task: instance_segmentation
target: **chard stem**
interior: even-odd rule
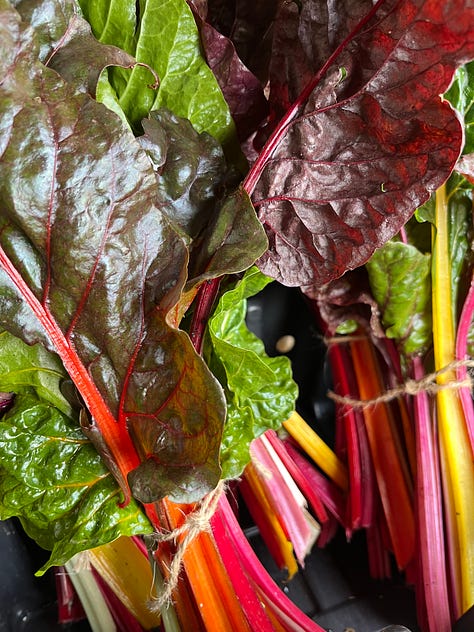
[[[444,389],[436,394],[441,458],[443,462],[444,483],[447,507],[447,519],[454,527],[452,540],[449,544],[453,551],[458,552],[456,573],[457,579],[453,588],[461,615],[474,603],[474,530],[472,526],[472,518],[474,514],[474,469],[463,409],[458,391],[452,389]],[[455,360],[455,327],[451,294],[451,270],[449,250],[449,238],[448,207],[446,189],[444,184],[436,193],[435,230],[433,237],[433,334],[435,365],[435,371],[445,367]],[[440,385],[456,380],[455,369],[441,373],[436,380]]]
[[[462,309],[457,331],[456,346],[456,356],[457,360],[464,360],[468,359],[468,353],[467,349],[469,332],[474,312],[474,271],[472,275],[470,287]],[[474,406],[470,388],[464,387],[459,392],[466,421],[473,457],[474,455]],[[460,366],[457,370],[457,379],[462,382],[467,376],[467,366]]]

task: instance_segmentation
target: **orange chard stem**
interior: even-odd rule
[[[231,630],[237,632],[250,632],[251,629],[238,601],[227,573],[218,552],[214,541],[209,533],[202,532],[189,544],[184,555],[183,563],[187,578],[205,628],[206,632],[221,632],[225,630]],[[190,505],[178,505],[164,498],[162,502],[166,512],[171,531],[181,525],[190,509]]]
[[[412,559],[415,551],[415,541],[416,535],[414,514],[412,500],[408,489],[400,453],[397,448],[392,429],[391,411],[385,403],[371,404],[363,408],[363,414],[366,427],[380,495],[396,560],[399,568],[405,568]],[[384,393],[384,386],[373,347],[366,338],[350,342],[350,346],[359,390],[359,395],[362,400],[375,399]]]

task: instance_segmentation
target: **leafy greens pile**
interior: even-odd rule
[[[76,552],[124,534],[143,533],[152,528],[132,498],[147,504],[168,496],[177,503],[195,501],[213,488],[221,477],[237,477],[247,461],[249,441],[269,427],[278,427],[294,408],[296,390],[287,360],[267,358],[262,345],[245,327],[245,301],[272,278],[315,295],[323,284],[364,263],[378,246],[390,239],[451,173],[462,148],[463,128],[452,107],[438,96],[448,88],[456,68],[474,57],[474,10],[468,1],[360,0],[281,2],[160,1],[0,0],[0,324],[3,329],[0,389],[16,394],[0,425],[0,517],[19,515],[28,533],[54,552],[49,564],[60,564]],[[210,309],[216,293],[221,297],[213,316]],[[116,506],[120,489],[124,503]]]

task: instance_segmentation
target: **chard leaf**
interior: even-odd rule
[[[234,170],[228,167],[221,147],[215,139],[206,133],[198,134],[187,120],[176,116],[165,108],[151,113],[150,118],[143,121],[145,133],[139,140],[151,159],[157,179],[159,194],[166,204],[169,217],[189,238],[190,258],[188,269],[188,290],[204,279],[217,277],[224,274],[240,272],[250,267],[265,250],[268,244],[266,237],[246,192],[240,189],[227,196],[227,189],[235,187],[236,177]]]
[[[466,278],[472,264],[472,256],[470,246],[472,239],[472,195],[473,185],[456,172],[451,175],[446,185],[448,208],[448,242],[450,262],[451,286],[451,302],[453,309],[453,322],[457,322],[458,311],[470,279]],[[435,225],[435,196],[432,196],[425,204],[416,211],[416,218],[421,222],[429,222]]]
[[[237,54],[232,40],[221,33],[205,20],[207,12],[199,8],[197,3],[190,1],[199,28],[201,39],[207,62],[218,82],[229,108],[236,126],[238,135],[241,141],[247,139],[258,127],[268,112],[268,103],[265,97],[263,87],[259,80],[243,63]]]
[[[187,335],[168,325],[167,314],[179,299],[186,275],[187,249],[156,204],[156,182],[148,157],[122,122],[104,106],[65,83],[56,73],[35,60],[34,32],[21,26],[18,14],[2,1],[0,8],[0,67],[3,80],[0,90],[0,322],[5,329],[31,343],[39,341],[57,352],[93,417],[90,431],[107,460],[116,463],[116,476],[128,497],[127,474],[148,459],[162,469],[173,467],[173,487],[155,477],[156,500],[164,494],[185,502],[201,497],[217,484],[219,446],[225,412],[221,388],[201,359],[196,354]],[[156,444],[150,445],[149,423],[155,424]],[[196,473],[195,485],[188,484],[190,468]],[[141,485],[140,477],[133,477],[137,490]],[[129,427],[133,430],[134,445],[130,442]],[[147,479],[147,498],[153,492]]]
[[[333,51],[287,112],[252,168],[245,183],[269,238],[270,248],[258,264],[262,271],[288,285],[302,285],[313,295],[316,287],[365,262],[376,248],[393,236],[412,214],[449,175],[458,158],[462,143],[462,127],[451,107],[438,96],[447,89],[456,68],[474,57],[474,7],[462,0],[451,0],[440,5],[432,0],[388,0],[372,5],[348,37],[344,37],[348,29],[334,30],[331,43]],[[336,9],[328,2],[325,20],[328,31]],[[355,7],[356,3],[346,0],[344,6]]]
[[[221,449],[221,462],[225,479],[239,476],[249,460],[249,446],[251,441],[270,428],[278,429],[294,410],[297,393],[297,387],[293,380],[290,361],[285,357],[270,357],[266,355],[263,343],[245,325],[246,299],[262,290],[271,280],[263,275],[253,266],[234,287],[223,294],[209,323],[209,335],[206,352],[210,365],[223,384],[227,400],[228,412]]]
[[[27,345],[17,338],[4,330],[0,335],[0,390],[12,392],[16,394],[32,393],[42,402],[53,406],[66,416],[72,417],[72,407],[61,392],[61,384],[68,377],[57,355],[48,352],[41,344]]]
[[[106,469],[98,453],[77,427],[77,423],[47,402],[32,394],[16,396],[14,405],[0,421],[0,519],[18,516],[28,535],[44,548],[51,551],[51,557],[38,573],[42,575],[50,566],[62,565],[78,552],[110,542],[122,535],[149,533],[152,527],[134,500],[124,508],[119,508],[120,490],[112,476]]]
[[[62,43],[63,37],[68,31],[70,25],[79,17],[80,11],[76,0],[15,0],[9,4],[13,5],[20,15],[23,21],[35,29],[36,39],[39,44],[39,59],[46,63]]]
[[[241,60],[260,80],[263,85],[267,83],[268,73],[268,67],[272,51],[272,39],[273,25],[280,0],[237,0],[230,2],[222,0],[199,0],[199,5],[205,5],[201,10],[207,9],[206,20],[221,33],[231,39]],[[193,4],[197,4],[197,0],[193,0]]]
[[[100,75],[104,69],[110,66],[134,67],[135,61],[133,57],[117,47],[104,45],[97,41],[92,34],[90,26],[83,18],[75,16],[69,22],[68,28],[61,41],[61,46],[57,48],[49,62],[49,66],[58,72],[68,83],[76,86],[78,90],[87,92],[94,97],[96,96],[96,89]]]
[[[185,0],[142,0],[137,3],[133,0],[119,0],[111,3],[93,0],[80,0],[81,7],[96,37],[103,43],[118,46],[135,57],[137,61],[150,67],[157,73],[160,81],[159,89],[155,90],[149,87],[153,82],[149,69],[136,65],[127,77],[122,69],[111,69],[109,74],[111,85],[116,92],[122,109],[133,128],[138,129],[142,120],[152,110],[166,106],[177,115],[188,119],[199,132],[206,131],[225,145],[232,144],[235,130],[228,108],[217,82],[202,56],[199,35],[191,10]]]
[[[444,96],[455,108],[464,120],[464,125],[465,141],[463,150],[463,154],[470,154],[474,152],[474,62],[470,62],[461,67],[457,70],[452,84]]]
[[[150,532],[151,526],[134,501],[125,508],[118,508],[119,487],[105,467],[96,451],[79,429],[77,409],[73,410],[62,394],[61,385],[68,377],[58,357],[48,352],[40,345],[28,345],[4,330],[0,335],[0,389],[14,392],[14,405],[0,420],[0,519],[18,516],[27,531],[43,548],[53,551],[51,558],[40,572],[44,571],[50,566],[64,563],[77,552],[111,541],[119,536]]]
[[[413,246],[399,242],[390,241],[376,251],[366,265],[373,294],[382,312],[382,322],[386,330],[387,337],[396,339],[405,355],[420,354],[431,345],[432,324],[431,319],[431,255],[422,253]]]

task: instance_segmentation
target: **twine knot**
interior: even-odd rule
[[[160,611],[171,603],[173,591],[176,589],[183,564],[184,556],[188,547],[194,539],[202,533],[210,531],[210,522],[217,508],[219,500],[225,490],[225,482],[221,480],[213,491],[208,494],[199,502],[194,510],[187,515],[182,525],[168,532],[155,532],[149,538],[157,544],[165,542],[174,542],[177,547],[172,559],[169,570],[169,574],[162,586],[150,601],[150,608],[154,611]],[[183,536],[182,540],[177,542]]]

